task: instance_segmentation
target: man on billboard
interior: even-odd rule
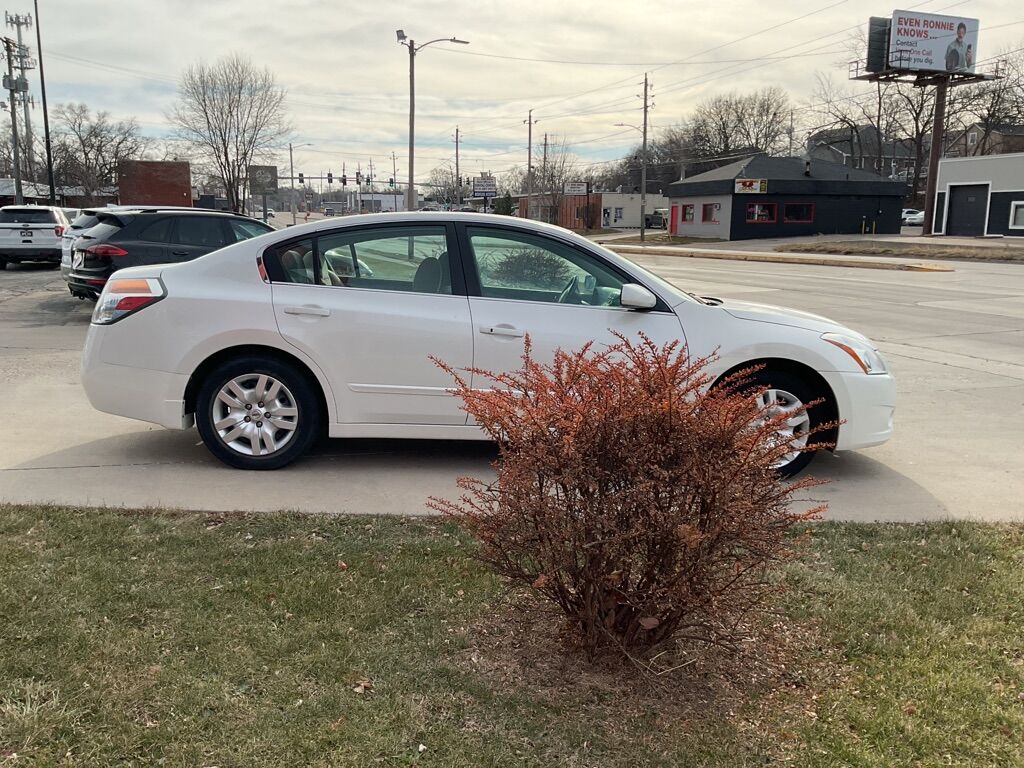
[[[957,26],[955,39],[947,47],[945,57],[946,71],[961,71],[969,68],[973,63],[973,54],[972,47],[966,43],[964,38],[967,31],[966,23],[960,21]]]

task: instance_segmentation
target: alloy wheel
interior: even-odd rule
[[[252,373],[234,377],[225,383],[218,392],[212,406],[212,423],[222,443],[236,453],[247,456],[269,456],[282,450],[294,438],[298,424],[298,410],[294,396],[282,382],[267,374]]]
[[[811,420],[804,403],[796,396],[785,390],[770,387],[758,395],[756,401],[766,418],[774,418],[780,415],[786,415],[785,420],[781,422],[774,438],[774,445],[787,444],[791,450],[786,452],[773,467],[778,469],[789,464],[799,457],[806,446],[811,432]]]

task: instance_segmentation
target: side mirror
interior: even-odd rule
[[[627,283],[622,286],[620,301],[620,305],[625,308],[646,310],[654,308],[657,304],[657,300],[656,296],[643,286],[633,283]]]

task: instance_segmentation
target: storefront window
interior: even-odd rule
[[[746,223],[775,223],[777,216],[777,208],[776,204],[751,203],[746,206]]]
[[[1017,229],[1024,229],[1024,201],[1015,201],[1011,203],[1010,228]]]
[[[785,223],[810,223],[814,221],[815,207],[813,203],[785,203],[783,217]]]
[[[716,203],[706,203],[702,205],[702,223],[719,223],[718,215],[720,204]]]
[[[683,204],[681,207],[680,217],[681,223],[693,223],[694,219],[694,204]]]

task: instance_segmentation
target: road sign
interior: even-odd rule
[[[496,179],[492,176],[483,176],[473,178],[473,197],[493,197],[497,195]]]
[[[572,196],[585,196],[589,194],[588,187],[588,182],[574,181],[564,183],[564,194]]]
[[[274,194],[278,189],[278,175],[276,166],[248,166],[248,177],[250,194],[258,195]]]

